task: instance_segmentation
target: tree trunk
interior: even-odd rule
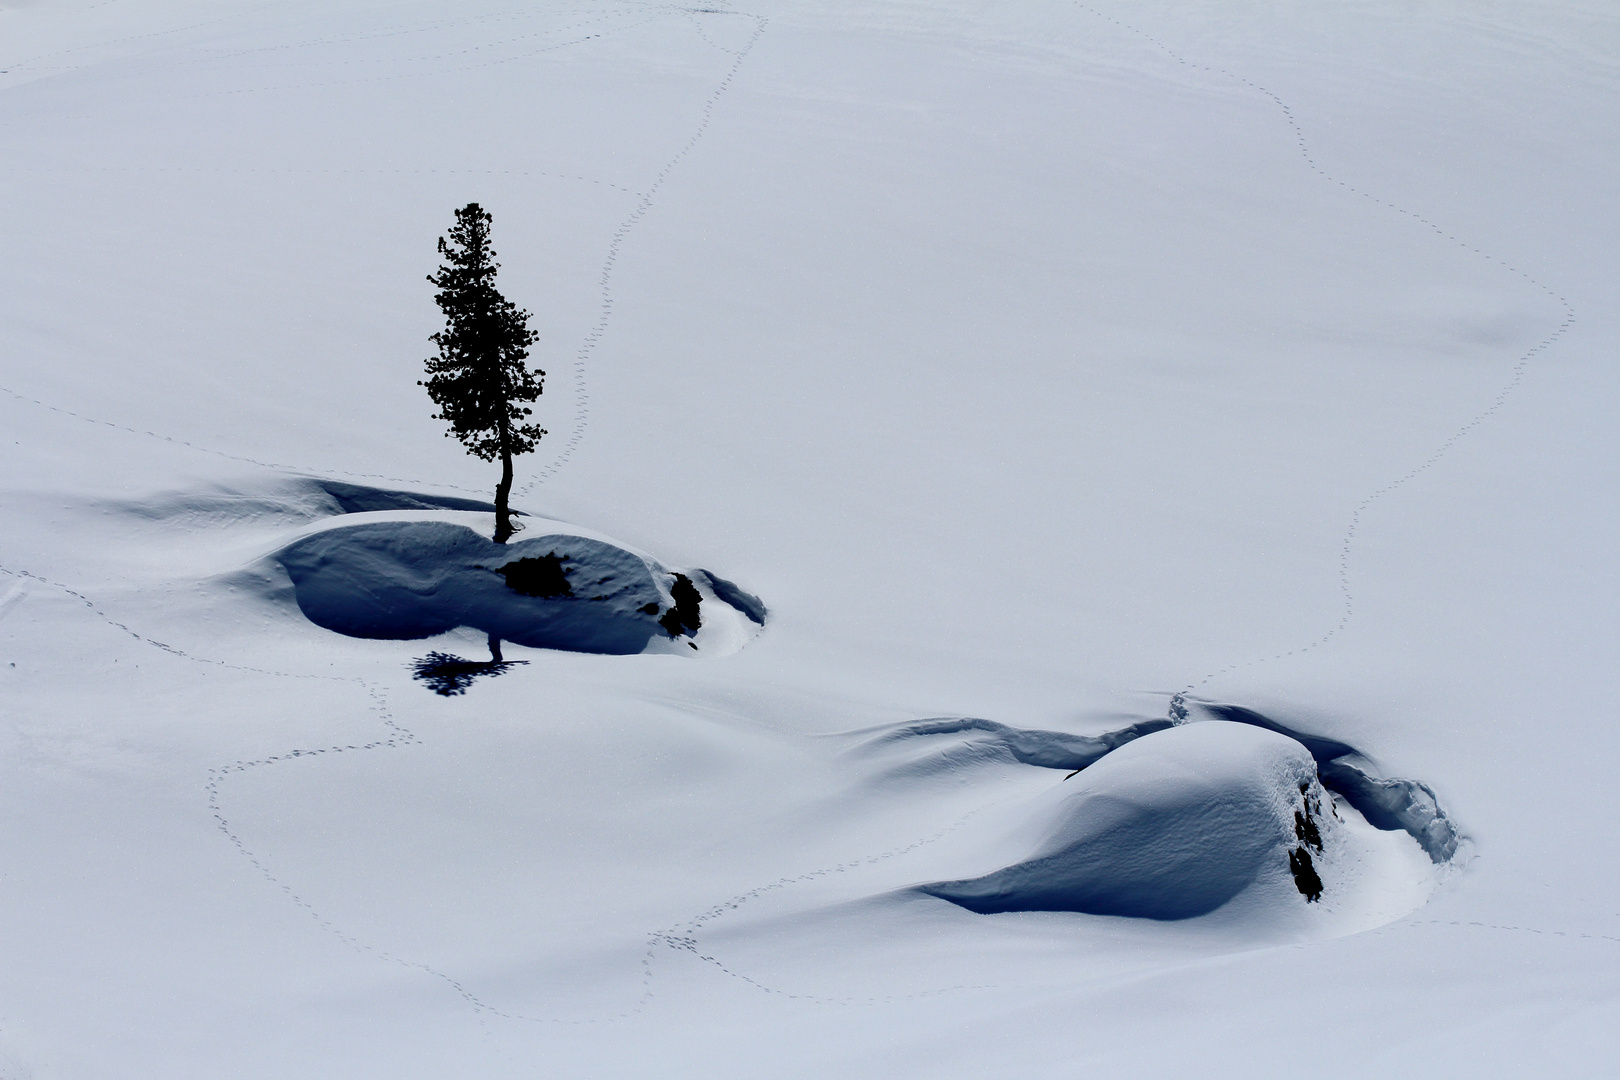
[[[488,647],[491,654],[491,663],[504,663],[501,646],[501,639],[496,635],[492,633],[488,635]]]
[[[511,452],[503,445],[501,454],[502,462],[502,476],[496,490],[496,525],[493,539],[495,543],[505,544],[514,532],[509,505],[509,496],[514,474]]]

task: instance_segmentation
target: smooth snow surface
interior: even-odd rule
[[[0,0],[0,1079],[115,1080],[1138,1077],[1611,1077],[1620,1074],[1620,821],[1617,430],[1620,268],[1620,10],[1601,2],[779,0],[687,8],[623,0]],[[528,593],[488,569],[495,470],[447,439],[418,381],[439,320],[426,277],[458,206],[489,208],[504,294],[533,313],[546,439],[517,465]],[[919,888],[986,879],[1067,851],[1060,891],[1129,881],[1127,914],[970,909]],[[1297,889],[1275,799],[1307,764],[1322,780],[1318,902]],[[445,694],[414,676],[434,654],[477,665],[516,611],[569,649],[506,643],[503,669]],[[1176,849],[1213,911],[1171,920],[1139,854]],[[675,603],[681,574],[701,601],[695,635],[647,629]],[[1115,836],[1089,815],[1105,786],[1136,825]],[[443,633],[405,640],[337,633],[305,617],[303,601],[350,629]],[[570,593],[607,614],[570,624],[555,575],[571,565]]]

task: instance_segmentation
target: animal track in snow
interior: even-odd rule
[[[1575,310],[1566,297],[1520,268],[1477,247],[1427,217],[1354,186],[1330,174],[1317,161],[1293,110],[1278,94],[1244,76],[1227,69],[1189,59],[1146,32],[1081,3],[1078,7],[1152,44],[1180,66],[1228,78],[1264,96],[1276,106],[1292,131],[1299,154],[1310,170],[1329,183],[1421,225],[1438,237],[1507,271],[1557,303],[1563,318],[1554,331],[1520,356],[1510,371],[1510,376],[1487,407],[1444,437],[1430,455],[1412,468],[1365,496],[1353,506],[1337,559],[1337,580],[1343,603],[1339,619],[1319,637],[1293,649],[1245,661],[1231,663],[1188,683],[1181,692],[1186,695],[1231,672],[1278,661],[1320,648],[1343,631],[1354,615],[1354,594],[1351,588],[1351,554],[1365,514],[1382,498],[1402,488],[1440,462],[1454,447],[1498,412],[1522,383],[1534,359],[1558,342],[1576,321]]]
[[[524,495],[551,478],[566,465],[583,438],[589,419],[589,397],[587,389],[587,367],[610,324],[613,312],[613,279],[624,241],[650,210],[671,173],[687,158],[712,124],[716,105],[730,88],[747,57],[764,33],[768,20],[764,17],[738,12],[707,12],[735,16],[755,21],[755,28],[743,46],[733,54],[734,60],[717,88],[704,103],[698,127],[681,149],[665,164],[629,216],[621,224],[612,236],[598,280],[600,302],[597,322],[577,350],[572,367],[575,413],[567,440],[556,457],[539,471],[537,476],[520,487],[517,494]]]

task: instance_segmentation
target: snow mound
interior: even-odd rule
[[[1414,838],[1435,864],[1445,864],[1457,853],[1461,836],[1440,805],[1433,789],[1418,780],[1375,777],[1351,760],[1366,760],[1354,747],[1339,741],[1298,731],[1251,709],[1229,704],[1201,703],[1202,710],[1217,718],[1264,728],[1294,738],[1306,747],[1316,761],[1323,786],[1342,797],[1375,828],[1386,831],[1404,831]]]
[[[644,556],[603,541],[577,535],[551,534],[500,546],[464,525],[441,521],[410,520],[375,522],[323,530],[299,539],[273,555],[291,580],[297,606],[312,623],[350,637],[421,640],[465,625],[521,646],[607,654],[628,654],[662,650],[720,655],[739,649],[763,622],[764,606],[737,587],[700,570],[675,572]]]
[[[1060,911],[1174,920],[1209,914],[1258,884],[1302,903],[1321,898],[1322,884],[1312,855],[1320,855],[1338,822],[1319,783],[1314,758],[1300,741],[1235,721],[1208,721],[1150,733],[1112,750],[1059,791],[1048,811],[1044,838],[1028,858],[983,877],[923,885],[920,890],[977,912]]]

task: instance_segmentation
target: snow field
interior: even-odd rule
[[[1614,15],[1600,4],[1421,6],[767,4],[740,14],[633,4],[115,2],[0,6],[0,182],[6,254],[0,266],[0,859],[0,1076],[1163,1076],[1285,1076],[1325,1053],[1348,1075],[1608,1076],[1620,941],[1607,790],[1616,762],[1612,456]],[[466,520],[478,511],[430,506],[336,515],[332,482],[483,501],[493,477],[443,438],[415,381],[434,318],[423,276],[452,209],[474,198],[493,209],[505,291],[537,314],[550,438],[520,469],[529,524],[720,572],[765,600],[770,627],[714,664],[521,649],[527,665],[443,699],[410,680],[418,646],[332,635],[266,595],[265,558],[301,537],[364,520]],[[1321,906],[1259,890],[1208,917],[1171,923],[1050,911],[981,915],[907,889],[999,871],[1039,848],[1038,807],[1069,797],[1060,774],[957,731],[871,746],[872,733],[955,715],[1080,739],[1162,719],[1173,694],[1242,705],[1365,753],[1379,774],[1429,783],[1468,840],[1457,868],[1440,872],[1404,834],[1371,830],[1344,805]],[[485,636],[457,629],[431,645],[475,655]]]

